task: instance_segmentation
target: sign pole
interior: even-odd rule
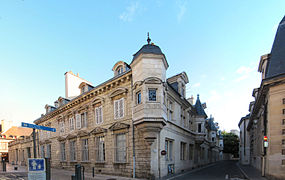
[[[34,153],[34,158],[38,157],[36,155],[36,137],[35,128],[33,128],[33,139]]]

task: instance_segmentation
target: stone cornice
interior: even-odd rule
[[[72,108],[82,103],[83,102],[85,102],[90,99],[101,94],[112,90],[116,87],[123,83],[130,81],[131,81],[132,76],[132,72],[131,70],[119,77],[114,79],[110,79],[110,80],[103,83],[99,85],[93,89],[81,95],[80,95],[65,105],[45,115],[34,121],[35,124],[39,124],[55,116]]]

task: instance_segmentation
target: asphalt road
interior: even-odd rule
[[[170,180],[218,180],[230,179],[235,180],[242,179],[246,179],[243,175],[239,168],[236,166],[237,161],[221,161],[211,165],[207,166],[207,167],[196,170],[195,169],[176,176],[167,179]]]

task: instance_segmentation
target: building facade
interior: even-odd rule
[[[239,153],[240,163],[246,165],[250,164],[250,139],[249,130],[248,132],[247,128],[249,121],[250,116],[248,113],[248,115],[242,118],[241,119],[238,125],[240,129],[240,133],[239,137],[240,141],[239,146]]]
[[[58,98],[53,105],[45,105],[46,113],[33,122],[39,125],[56,128],[56,133],[42,131],[38,131],[38,141],[37,150],[38,156],[50,158],[52,167],[68,168],[73,169],[75,164],[81,163],[89,172],[94,167],[96,173],[110,174],[130,177],[149,178],[160,178],[173,173],[177,173],[219,160],[222,149],[219,144],[221,140],[212,118],[208,119],[204,110],[206,106],[200,102],[199,95],[194,105],[193,98],[186,99],[186,84],[189,83],[187,74],[183,72],[166,79],[166,72],[169,66],[165,56],[159,47],[155,45],[148,40],[148,44],[144,45],[134,56],[130,65],[122,61],[117,62],[113,67],[114,77],[95,87],[89,82],[70,72],[65,73],[66,96]],[[27,148],[30,144],[30,139],[10,143],[10,149],[16,149],[20,146]]]
[[[252,94],[256,101],[250,103],[250,116],[247,128],[250,138],[250,164],[263,172],[261,173],[271,179],[285,179],[285,16],[279,24],[273,45],[270,54],[262,55],[260,61],[258,70],[261,74],[262,80],[260,87],[253,90]],[[268,139],[268,147],[264,140],[265,135]]]

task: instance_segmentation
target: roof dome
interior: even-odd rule
[[[140,50],[133,55],[133,57],[134,55],[133,60],[137,58],[140,54],[144,53],[145,54],[151,54],[164,55],[159,47],[160,46],[157,46],[152,43],[153,44],[147,44],[143,46]]]

